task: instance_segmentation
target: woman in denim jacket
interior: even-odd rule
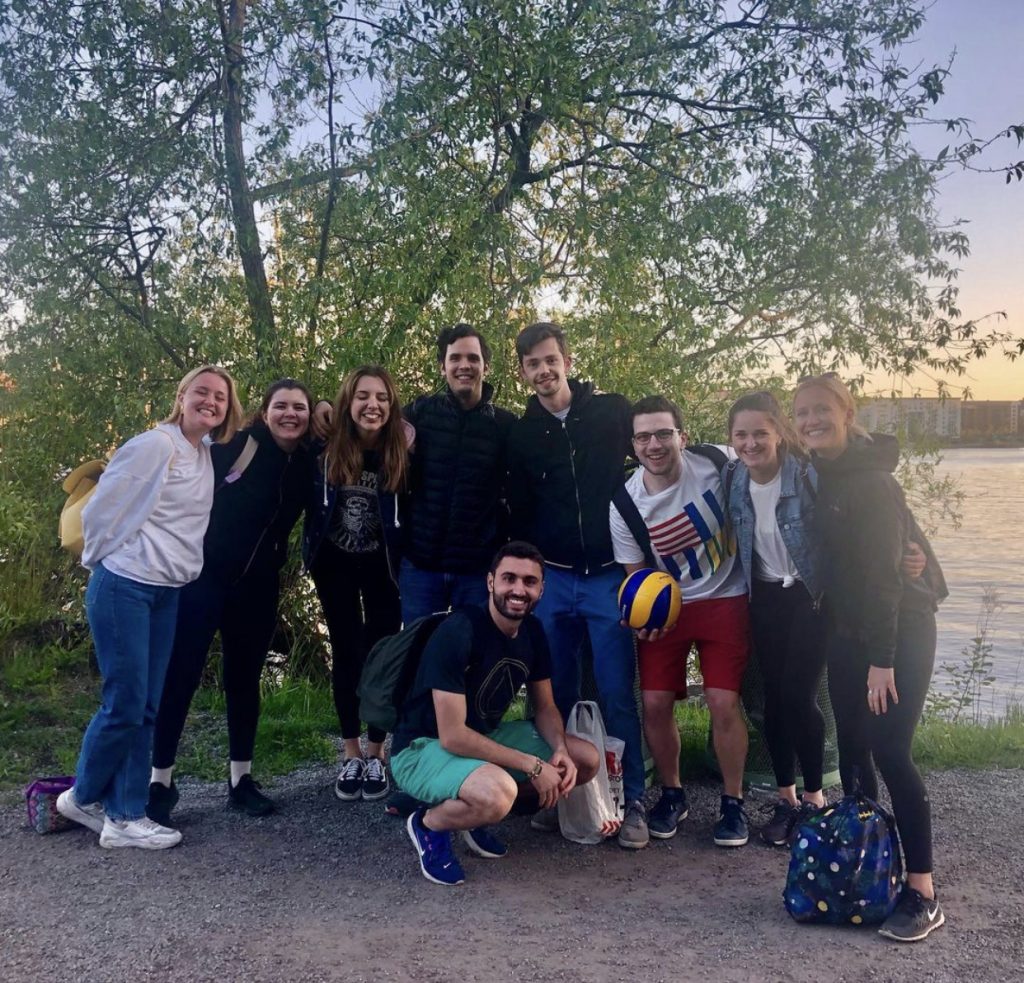
[[[825,723],[816,699],[825,662],[824,625],[817,602],[821,589],[811,541],[816,479],[792,429],[773,394],[758,391],[741,396],[729,410],[729,437],[739,459],[726,465],[722,477],[749,594],[753,650],[760,662],[764,686],[764,733],[780,793],[772,818],[761,832],[762,840],[773,845],[785,845],[801,812],[810,813],[824,804],[822,789]],[[805,782],[801,801],[796,794],[796,762]]]

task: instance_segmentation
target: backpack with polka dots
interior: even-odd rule
[[[904,877],[899,840],[893,817],[875,802],[858,791],[814,813],[796,827],[793,839],[789,869],[783,897],[787,910],[796,921],[835,924],[879,924],[890,914],[899,896]]]

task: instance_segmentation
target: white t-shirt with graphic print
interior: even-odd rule
[[[708,458],[683,450],[683,472],[679,481],[667,489],[651,494],[643,484],[644,468],[640,468],[628,479],[626,487],[650,533],[651,542],[659,567],[677,578],[684,601],[737,596],[747,593],[737,554],[735,538],[727,519],[724,492],[717,467]],[[615,560],[624,564],[644,563],[643,552],[613,503],[609,518]]]

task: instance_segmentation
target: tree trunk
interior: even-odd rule
[[[242,132],[242,94],[244,57],[242,39],[245,22],[247,0],[228,0],[226,11],[223,1],[218,4],[225,57],[223,119],[225,142],[225,167],[238,248],[242,264],[258,363],[263,369],[276,369],[276,355],[274,316],[254,208],[254,201],[245,170],[245,151]]]

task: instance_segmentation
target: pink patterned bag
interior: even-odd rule
[[[73,824],[56,810],[56,800],[61,793],[73,787],[74,783],[74,775],[36,779],[25,788],[25,793],[29,826],[41,834],[56,832],[70,827]]]

